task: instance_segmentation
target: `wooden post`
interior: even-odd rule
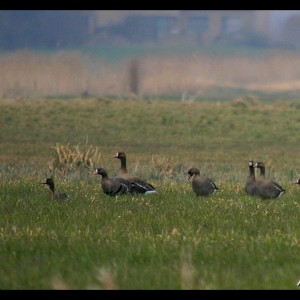
[[[129,70],[129,89],[131,94],[138,95],[139,93],[139,78],[140,74],[139,74],[140,68],[138,59],[133,59],[130,61]]]

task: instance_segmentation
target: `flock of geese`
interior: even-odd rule
[[[118,176],[109,178],[107,172],[104,168],[97,168],[94,173],[94,175],[100,175],[102,178],[101,183],[102,191],[109,196],[116,196],[126,194],[157,194],[155,187],[151,184],[137,177],[133,177],[129,176],[126,165],[126,156],[124,152],[118,152],[112,157],[121,160],[121,165]],[[276,199],[283,195],[286,191],[277,183],[271,180],[266,179],[265,172],[265,166],[263,162],[255,162],[251,160],[249,162],[249,175],[245,187],[245,192],[249,195],[255,197],[259,197],[263,199]],[[201,175],[199,169],[193,167],[188,170],[188,180],[192,179],[192,189],[196,196],[209,196],[218,191],[218,188],[212,179]],[[48,178],[40,183],[47,185],[52,199],[59,200],[68,200],[70,196],[66,193],[60,193],[55,191],[54,182],[52,178]],[[255,176],[255,168],[260,169],[260,174],[257,180]],[[300,185],[300,179],[299,179],[292,183]]]

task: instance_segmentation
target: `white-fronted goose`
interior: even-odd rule
[[[278,198],[283,195],[286,191],[277,183],[273,181],[265,179],[265,166],[263,162],[257,162],[254,166],[260,169],[260,179],[258,182],[258,193],[261,198],[266,199],[273,199]]]
[[[56,200],[67,200],[69,199],[69,195],[66,193],[65,192],[61,193],[55,191],[55,189],[54,180],[51,178],[47,178],[40,184],[46,184],[49,190],[51,197],[51,199]]]
[[[109,178],[107,172],[102,168],[97,168],[94,173],[94,175],[100,175],[102,176],[101,185],[103,192],[108,195],[113,196],[121,195],[126,194],[139,194],[143,192],[143,190],[138,186],[121,177],[115,177]]]
[[[255,166],[254,161],[250,160],[248,164],[249,166],[249,175],[246,184],[245,188],[245,192],[251,196],[258,196],[258,191],[257,187],[258,183],[256,182],[255,175]]]
[[[190,170],[189,168],[188,175],[189,175],[188,180],[193,177],[192,184],[192,188],[195,193],[197,197],[202,196],[208,196],[212,194],[218,190],[218,188],[212,179],[206,177],[201,175],[199,169],[195,168],[191,168]]]
[[[292,183],[296,184],[300,185],[300,179],[298,179],[294,182]]]
[[[121,165],[118,176],[125,179],[134,184],[140,187],[144,194],[151,194],[155,193],[156,194],[157,192],[153,185],[137,177],[132,177],[128,175],[128,173],[126,165],[126,156],[124,152],[118,152],[112,157],[118,159],[121,161]]]
[[[265,164],[262,162],[257,162],[255,165],[256,168],[260,169],[260,175],[259,180],[266,180],[265,173]],[[281,189],[283,188],[277,183],[273,181],[271,181],[272,183]]]

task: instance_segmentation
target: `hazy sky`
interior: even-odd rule
[[[275,31],[273,32],[278,32],[278,30],[284,23],[289,17],[295,14],[300,14],[300,10],[274,10],[273,12],[272,10],[271,24],[271,28]]]

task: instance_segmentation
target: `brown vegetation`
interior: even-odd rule
[[[201,95],[215,88],[238,88],[268,92],[285,91],[300,88],[300,54],[293,52],[277,50],[249,55],[243,54],[222,54],[198,52],[188,56],[181,54],[153,54],[145,56],[139,59],[139,85],[138,89],[140,95],[151,95],[155,96],[170,95],[183,95],[190,93]],[[0,98],[19,97],[64,96],[100,96],[107,95],[122,96],[130,94],[129,68],[130,60],[122,60],[118,63],[110,63],[101,57],[93,57],[77,51],[71,52],[64,51],[53,53],[37,53],[26,51],[20,51],[0,55]]]

